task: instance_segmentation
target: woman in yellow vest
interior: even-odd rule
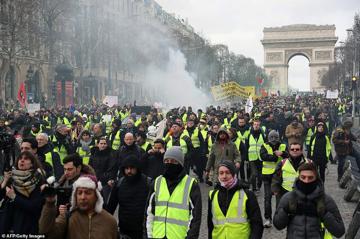
[[[310,147],[309,157],[316,165],[320,175],[320,177],[323,183],[325,182],[325,170],[330,157],[331,151],[331,144],[329,136],[325,134],[326,130],[326,126],[324,122],[319,122],[316,127],[315,134],[311,137],[310,142],[309,149]]]
[[[209,192],[208,215],[208,232],[209,238],[218,239],[247,239],[251,238],[253,239],[262,238],[263,230],[262,217],[258,203],[254,193],[244,188],[235,175],[236,173],[236,168],[233,162],[226,160],[219,164],[217,171],[219,183],[215,187],[215,189]]]
[[[299,175],[294,184],[294,189],[282,197],[275,213],[273,220],[274,225],[279,231],[287,227],[287,239],[298,239],[296,238],[308,239],[319,238],[330,239],[334,237],[339,238],[345,233],[345,227],[341,215],[335,202],[330,195],[326,194],[322,183],[318,175],[316,167],[313,162],[301,164],[298,169]]]

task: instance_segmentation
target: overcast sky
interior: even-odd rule
[[[214,44],[220,43],[228,45],[230,51],[253,58],[258,65],[263,66],[263,48],[260,42],[263,36],[263,28],[294,24],[315,24],[317,25],[336,24],[336,34],[342,42],[346,37],[346,29],[352,27],[355,13],[360,11],[360,0],[246,0],[156,0],[167,12],[174,13],[184,19],[188,19],[189,23],[193,26],[196,32],[199,32]],[[304,89],[309,89],[309,80],[303,81],[310,76],[309,72],[308,61],[303,57],[295,57],[290,61],[289,74],[289,84],[295,88]]]

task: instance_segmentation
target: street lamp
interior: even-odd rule
[[[356,65],[357,47],[356,49],[357,43],[355,38],[354,39],[354,56],[353,63],[352,80],[352,116],[353,121],[354,123],[355,113],[355,99],[357,87],[357,80],[356,69]],[[353,30],[354,29],[347,29],[348,35],[353,34]],[[353,35],[354,38],[355,36]]]

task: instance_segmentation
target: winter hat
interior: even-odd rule
[[[184,126],[180,123],[176,121],[172,122],[171,126],[174,125],[176,125],[180,127],[182,127]]]
[[[131,155],[127,157],[124,157],[126,158],[122,161],[121,165],[121,169],[123,170],[127,167],[133,167],[139,169],[140,169],[141,166],[140,161],[135,155]]]
[[[236,173],[236,168],[233,162],[228,160],[226,160],[222,161],[218,166],[218,170],[221,166],[223,166],[229,169],[232,175],[234,176]]]
[[[180,146],[173,146],[165,152],[164,156],[164,160],[167,159],[173,159],[177,161],[180,165],[184,166],[184,155],[182,151]]]
[[[112,123],[112,125],[121,126],[122,122],[120,119],[114,119]]]
[[[351,118],[344,117],[344,118],[342,122],[343,127],[349,129],[353,126],[353,122],[352,122]]]
[[[70,211],[74,210],[76,206],[76,200],[75,198],[76,192],[79,187],[91,189],[95,190],[97,198],[97,201],[95,205],[95,211],[96,213],[100,213],[102,211],[103,205],[104,202],[100,192],[102,189],[101,183],[97,181],[97,179],[95,175],[91,175],[87,174],[89,175],[82,175],[75,181],[73,185],[73,189],[71,199],[71,206]]]
[[[280,137],[279,138],[279,133],[277,131],[273,130],[271,130],[268,136],[269,142],[275,142],[279,141]]]

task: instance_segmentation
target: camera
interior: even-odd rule
[[[72,186],[66,187],[61,187],[59,184],[55,183],[55,178],[56,177],[52,176],[47,179],[47,181],[49,186],[45,187],[42,193],[45,196],[43,197],[57,196],[57,205],[66,205],[70,203],[70,201],[72,193]]]

